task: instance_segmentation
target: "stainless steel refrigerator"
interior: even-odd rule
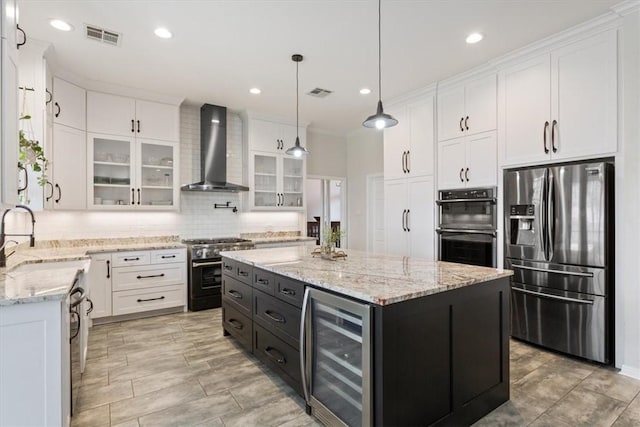
[[[504,171],[505,268],[515,271],[511,281],[511,318],[512,336],[552,349],[603,363],[611,363],[613,358],[614,247],[613,240],[613,163],[605,161],[564,164]]]

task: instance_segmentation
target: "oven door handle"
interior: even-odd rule
[[[477,199],[458,199],[442,200],[438,200],[437,199],[436,204],[440,205],[444,204],[457,203],[481,202],[488,202],[492,204],[496,204],[497,202],[496,198],[479,198]]]
[[[220,262],[204,262],[200,263],[196,262],[192,262],[192,267],[194,268],[207,266],[211,266],[222,265],[222,261],[218,261]]]
[[[459,229],[439,228],[441,229],[436,229],[437,234],[448,233],[473,234],[489,235],[494,237],[498,237],[496,231],[490,230],[483,230],[463,229]]]

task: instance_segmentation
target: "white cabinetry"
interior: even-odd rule
[[[477,79],[471,80],[461,85],[438,92],[438,140],[440,141],[483,132],[496,129],[497,91],[495,74]]]
[[[438,189],[473,188],[498,185],[497,184],[496,132],[488,132],[481,134],[439,143],[438,152]]]
[[[81,130],[86,130],[86,91],[82,88],[58,78],[54,78],[53,106],[54,124],[62,125]]]
[[[247,194],[249,210],[296,211],[304,211],[306,204],[305,196],[306,166],[306,159],[298,158],[285,154],[285,151],[295,144],[296,126],[250,118],[245,118],[245,146],[248,159],[248,181],[250,190]],[[306,146],[306,128],[300,127],[299,133],[301,144]]]
[[[112,302],[111,273],[112,269],[111,260],[111,254],[96,254],[91,256],[90,268],[88,273],[89,297],[93,303],[93,310],[91,313],[91,318],[98,318],[111,316],[112,310],[111,306]]]
[[[86,183],[87,179],[86,170],[86,131],[54,123],[53,128],[53,140],[50,166],[48,171],[49,177],[45,199],[46,208],[60,210],[81,210],[86,209]]]
[[[424,258],[434,260],[434,188],[433,177],[427,176],[414,178],[385,180],[385,235],[386,252],[391,254]]]
[[[170,141],[179,141],[179,110],[177,106],[147,101],[121,96],[89,91],[87,95],[87,128],[89,132],[122,136]]]
[[[616,153],[617,144],[617,30],[610,30],[554,50],[550,53],[506,68],[499,73],[500,101],[501,154],[503,165],[527,164],[553,160],[566,160],[591,157]]]
[[[384,171],[385,179],[392,179],[404,177],[433,175],[434,137],[434,97],[430,96],[407,105],[401,105],[393,107],[388,111],[399,120],[398,125],[384,130]]]

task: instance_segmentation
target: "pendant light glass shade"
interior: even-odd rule
[[[398,120],[388,114],[384,113],[381,97],[381,60],[381,0],[378,0],[378,77],[379,97],[376,114],[367,117],[363,123],[363,126],[369,128],[382,129],[394,126],[398,124]]]
[[[299,84],[298,69],[299,63],[303,60],[303,56],[299,54],[292,55],[292,59],[296,64],[296,136],[295,145],[286,150],[286,154],[291,155],[295,157],[300,157],[307,156],[309,153],[305,148],[301,146],[299,136]]]

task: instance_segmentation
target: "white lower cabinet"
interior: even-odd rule
[[[93,318],[116,316],[167,308],[186,306],[187,269],[185,248],[159,249],[158,250],[117,252],[108,254],[99,254],[92,256],[92,265],[89,276],[91,295],[94,305]]]
[[[492,131],[486,133],[439,143],[438,150],[438,189],[476,188],[497,185],[497,148],[496,133]]]
[[[385,235],[386,253],[398,255],[434,259],[435,238],[434,223],[434,184],[432,175],[414,178],[385,180]]]

